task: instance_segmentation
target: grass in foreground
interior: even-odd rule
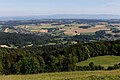
[[[68,72],[63,72],[57,73],[59,72],[55,73],[49,73],[35,74],[31,75],[33,74],[29,75],[7,75],[9,76],[2,75],[0,76],[0,80],[120,80],[120,70],[114,70],[112,71],[85,71],[81,72],[83,71]]]
[[[90,62],[94,62],[95,65],[100,65],[105,67],[106,68],[109,66],[114,66],[112,65],[120,63],[120,56],[97,56],[99,57],[94,57],[89,59],[85,61],[80,62],[75,65],[80,66],[88,66]]]

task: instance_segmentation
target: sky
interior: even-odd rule
[[[120,15],[120,0],[0,0],[0,16],[18,16],[39,15],[46,15],[63,14],[107,14]]]

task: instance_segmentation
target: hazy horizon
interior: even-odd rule
[[[4,0],[0,2],[0,16],[29,16],[33,15],[36,16],[43,15],[47,15],[64,14],[91,14],[89,15],[93,14],[97,15],[97,14],[114,15],[120,15],[120,8],[119,10],[120,4],[119,5],[120,1],[120,0],[91,0],[93,1],[89,0]]]
[[[44,15],[40,14],[41,15],[37,14],[35,15],[12,15],[0,16],[1,17],[27,17],[32,16],[30,17],[41,16],[45,16],[43,17],[48,16],[60,16],[58,15],[63,16],[67,16],[71,15],[76,16],[82,16],[80,15],[87,16],[112,16],[110,15],[115,16],[120,16],[120,14],[44,14],[46,15],[42,14]]]

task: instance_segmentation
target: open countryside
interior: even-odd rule
[[[0,3],[0,80],[120,80],[120,8],[120,0],[1,0]]]

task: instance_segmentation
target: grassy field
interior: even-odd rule
[[[90,62],[94,62],[96,66],[97,65],[100,65],[105,67],[106,69],[108,66],[112,66],[112,65],[120,63],[120,56],[101,56],[97,57],[91,58],[85,61],[80,62],[75,65],[80,66],[85,66],[89,65]]]
[[[53,73],[49,73],[35,74],[31,75],[33,74],[29,75],[7,75],[9,76],[2,75],[0,76],[0,80],[120,80],[120,70],[115,70],[111,71],[85,71],[81,72],[83,71],[68,72]]]
[[[33,30],[41,30],[43,28],[47,28],[45,29],[49,28],[47,29],[52,28],[57,28],[54,26],[49,25],[51,24],[47,24],[43,25],[26,25],[28,26],[24,25],[15,26],[15,28],[21,28],[32,31]]]

